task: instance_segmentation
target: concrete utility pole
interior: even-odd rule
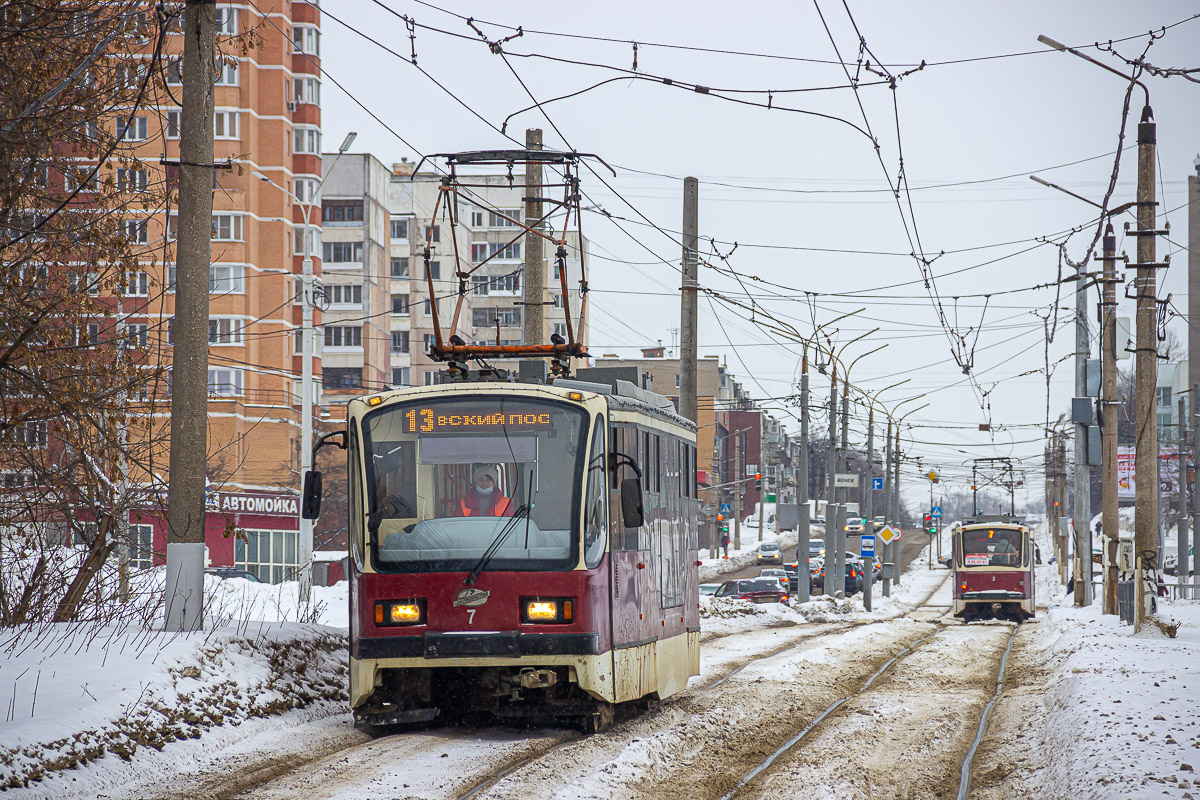
[[[1112,225],[1108,224],[1104,235],[1102,256],[1104,275],[1102,311],[1101,372],[1102,502],[1102,529],[1104,540],[1104,585],[1103,614],[1117,615],[1117,586],[1118,574],[1116,564],[1120,524],[1119,520],[1117,470],[1117,427],[1120,403],[1117,394],[1117,362],[1116,321],[1117,309],[1115,264],[1116,260],[1116,242]]]
[[[522,311],[523,329],[523,343],[529,345],[546,343],[544,335],[544,293],[545,281],[543,251],[543,241],[540,234],[542,211],[542,167],[540,163],[530,162],[525,165],[525,225],[530,229],[525,233],[524,282]],[[526,129],[526,150],[542,150],[542,129]]]
[[[874,407],[873,402],[868,410],[866,485],[863,509],[863,516],[866,521],[862,530],[863,535],[874,534],[873,490],[874,465],[874,429]],[[872,603],[871,590],[873,575],[873,559],[863,559],[864,583],[864,608],[868,611],[872,610]]]
[[[1187,570],[1187,552],[1189,537],[1188,493],[1187,476],[1188,433],[1187,400],[1181,395],[1178,401],[1178,446],[1177,450],[1178,478],[1178,553],[1176,571],[1177,583],[1184,584],[1188,583]]]
[[[165,629],[172,631],[193,631],[202,629],[203,581],[206,516],[206,486],[209,283],[212,211],[214,132],[215,4],[202,0],[187,0],[184,15],[184,45],[179,183],[179,202],[171,412],[168,499],[167,574],[165,596]]]
[[[845,530],[848,520],[848,506],[847,495],[849,490],[844,488],[841,492],[841,501],[838,505],[838,519],[835,527],[837,570],[836,574],[837,578],[838,597],[845,597],[844,579],[846,568],[846,534]],[[841,438],[839,457],[840,469],[848,469],[849,459],[848,434],[848,413],[849,371],[848,369],[842,383]]]
[[[809,505],[809,386],[807,345],[803,348],[800,393],[801,420],[800,449],[796,472],[798,525],[796,587],[791,587],[797,602],[804,603],[810,600],[809,571],[809,552],[811,511]]]
[[[697,313],[698,256],[698,180],[693,177],[688,177],[684,179],[683,196],[683,276],[681,300],[679,412],[681,416],[694,422],[698,422],[697,395],[697,346],[698,326]]]
[[[896,426],[893,454],[895,474],[894,485],[894,517],[896,524],[900,525],[902,506],[900,491],[900,470],[901,454],[900,441],[901,429],[898,422]],[[893,570],[893,581],[896,586],[901,586],[901,571],[899,561],[899,542],[893,542],[890,551],[894,565]]]
[[[740,551],[740,531],[742,511],[742,499],[744,471],[742,464],[742,431],[738,431],[735,435],[734,442],[735,447],[734,482],[733,488],[734,492],[734,551]]]
[[[1188,177],[1189,222],[1188,237],[1188,283],[1189,355],[1188,384],[1192,389],[1190,407],[1193,432],[1191,443],[1192,462],[1200,468],[1200,419],[1197,415],[1200,398],[1200,154],[1194,161],[1196,174]],[[1200,485],[1193,485],[1192,530],[1191,542],[1195,543],[1200,537]],[[1188,549],[1181,541],[1178,553],[1177,574],[1185,580],[1189,579],[1189,567],[1194,561],[1189,558]]]
[[[889,415],[885,445],[884,482],[884,513],[886,525],[896,525],[893,515],[891,505],[892,483],[892,421]],[[895,563],[892,557],[893,549],[893,543],[886,543],[882,545],[883,563]],[[885,567],[882,586],[882,593],[883,597],[889,597],[891,592],[891,581],[887,568]]]
[[[1073,512],[1076,560],[1074,567],[1075,586],[1074,599],[1075,606],[1089,606],[1092,601],[1091,566],[1091,545],[1090,473],[1087,454],[1089,421],[1079,420],[1074,423],[1074,495]],[[1087,361],[1090,355],[1086,274],[1086,259],[1077,267],[1076,304],[1076,341],[1074,362],[1075,374],[1075,398],[1091,412],[1093,406],[1087,394]]]
[[[1137,205],[1138,213],[1136,281],[1135,440],[1136,444],[1135,549],[1137,556],[1135,591],[1134,631],[1139,632],[1146,617],[1154,611],[1154,591],[1146,592],[1146,586],[1157,586],[1159,538],[1158,507],[1159,501],[1157,417],[1155,403],[1157,364],[1156,234],[1155,177],[1156,125],[1147,99],[1138,128],[1138,172]]]
[[[766,495],[765,491],[762,487],[762,479],[763,469],[765,465],[763,449],[764,435],[764,420],[761,413],[758,418],[758,431],[759,451],[757,456],[756,473],[759,477],[755,480],[755,487],[758,505],[758,543],[763,542]]]
[[[835,475],[838,469],[837,424],[837,371],[836,362],[831,359],[830,368],[829,437],[827,457],[827,490],[824,539],[825,543],[825,566],[826,578],[824,584],[824,592],[826,596],[836,597],[834,575],[831,567],[835,566],[836,546],[836,504]]]
[[[1058,437],[1057,466],[1056,480],[1057,484],[1056,504],[1059,511],[1061,550],[1062,554],[1061,567],[1061,579],[1064,584],[1068,582],[1068,575],[1070,571],[1070,543],[1067,534],[1066,526],[1067,490],[1066,453],[1066,437],[1064,433],[1060,433]]]

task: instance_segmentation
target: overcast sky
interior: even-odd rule
[[[915,413],[912,453],[952,477],[974,456],[1016,456],[1031,470],[1029,487],[1040,486],[1046,395],[1044,317],[1060,326],[1049,349],[1051,418],[1067,411],[1073,388],[1073,341],[1073,285],[1014,292],[1057,281],[1059,242],[1073,228],[1065,253],[1082,259],[1096,230],[1093,208],[1029,180],[1030,172],[1100,202],[1112,175],[1127,81],[1090,63],[1037,43],[1041,33],[1124,70],[1121,58],[1091,45],[1111,40],[1120,57],[1141,56],[1149,31],[1185,21],[1199,10],[1186,2],[873,2],[765,3],[475,3],[439,0],[438,8],[410,0],[346,0],[325,5],[323,126],[327,143],[357,130],[356,151],[371,152],[386,164],[427,153],[517,146],[497,130],[513,112],[617,78],[581,95],[513,116],[506,132],[523,143],[525,127],[542,127],[547,146],[600,154],[618,173],[583,171],[586,202],[628,222],[585,213],[584,232],[591,240],[592,353],[629,356],[661,339],[669,347],[677,336],[682,177],[700,178],[700,227],[706,260],[739,276],[702,267],[700,282],[728,300],[701,300],[700,354],[719,354],[755,398],[791,421],[780,399],[795,392],[799,349],[763,327],[768,314],[807,334],[818,324],[855,309],[867,310],[836,325],[835,346],[877,327],[881,330],[846,348],[847,360],[887,343],[853,367],[852,382],[872,392],[907,378],[910,382],[881,394],[886,405],[929,391],[929,407]],[[1200,149],[1200,86],[1181,77],[1146,77],[1158,126],[1161,204],[1180,244],[1186,243],[1186,178]],[[1145,57],[1156,67],[1200,67],[1200,18],[1169,27]],[[1113,207],[1135,198],[1136,126],[1144,98],[1134,91]],[[1161,240],[1158,255],[1178,251],[1160,284],[1186,312],[1186,252]],[[912,250],[925,252],[944,319],[960,343],[957,359]],[[461,17],[473,15],[489,41],[526,29],[496,56]],[[908,192],[894,198],[902,156]],[[1120,236],[1117,247],[1134,255],[1135,241]],[[894,94],[878,72],[899,77]],[[759,305],[753,316],[728,304]],[[415,41],[400,14],[416,21]]]

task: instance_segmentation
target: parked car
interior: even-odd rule
[[[205,573],[216,577],[220,579],[241,578],[253,582],[261,582],[255,573],[240,568],[230,567],[212,567],[205,569]]]
[[[756,554],[756,565],[765,564],[782,564],[783,559],[781,549],[778,543],[766,542],[759,545]]]
[[[849,596],[862,591],[864,581],[864,577],[861,569],[857,563],[846,563],[845,568],[845,581],[843,590],[845,595]],[[826,578],[825,566],[823,560],[810,562],[814,565],[811,569],[811,587],[810,591],[823,592]]]
[[[721,584],[717,583],[703,583],[699,585],[699,593],[701,596],[708,595],[715,595]]]
[[[759,577],[777,579],[783,585],[785,589],[790,589],[790,578],[785,567],[775,568],[765,568],[760,570]]]
[[[763,578],[758,578],[732,580],[722,583],[716,592],[715,597],[727,597],[748,600],[757,604],[761,604],[774,602],[787,604],[789,600],[788,593],[778,581],[772,578]]]

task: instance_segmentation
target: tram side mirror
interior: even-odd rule
[[[639,478],[626,478],[621,481],[621,502],[623,522],[626,528],[634,528],[641,527],[644,523],[643,497]]]
[[[309,520],[315,520],[319,517],[322,493],[322,472],[311,470],[305,473],[304,479],[301,514],[302,518]]]

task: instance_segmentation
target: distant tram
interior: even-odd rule
[[[1034,564],[1035,552],[1029,529],[1019,519],[1009,516],[967,518],[952,531],[953,615],[966,620],[999,619],[1019,622],[1032,618],[1036,609]]]
[[[389,391],[349,402],[346,430],[323,437],[322,444],[340,442],[348,449],[350,568],[350,701],[357,726],[384,726],[431,720],[438,716],[483,714],[506,719],[563,720],[593,731],[611,722],[616,704],[666,698],[685,689],[690,677],[699,673],[696,448],[696,426],[676,413],[670,400],[619,380],[610,385],[558,380],[549,385],[506,382],[461,382]],[[320,477],[313,472],[305,485],[305,515],[319,512]]]

